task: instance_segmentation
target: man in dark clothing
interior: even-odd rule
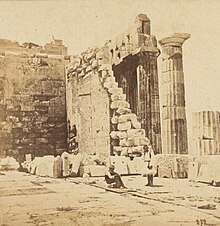
[[[118,173],[114,172],[115,167],[113,166],[115,165],[111,165],[105,175],[105,180],[107,184],[111,185],[115,188],[122,188],[120,187],[127,188],[125,187],[120,175]]]

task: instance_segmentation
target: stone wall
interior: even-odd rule
[[[67,76],[68,76],[67,87],[67,116],[69,123],[69,151],[72,152],[79,148],[79,150],[88,154],[94,154],[94,153],[103,155],[108,156],[110,148],[110,142],[109,135],[110,127],[109,104],[109,97],[106,91],[100,82],[99,73],[97,69],[97,64],[98,62],[95,58],[96,52],[97,50],[92,51],[91,56],[85,59],[84,55],[85,56],[91,53],[86,53],[82,54],[82,58],[78,58],[74,59],[69,66]],[[81,62],[78,68],[74,70],[74,66],[77,60],[77,59],[81,61]],[[70,70],[73,70],[75,71],[71,74]],[[82,66],[81,70],[80,66]]]
[[[30,53],[40,51],[44,48],[34,44],[28,47],[21,46],[15,42],[1,40],[0,45],[0,117],[0,151],[1,155],[10,154],[22,161],[25,153],[31,153],[35,156],[42,156],[46,154],[59,154],[66,150],[66,139],[67,135],[66,124],[65,78],[65,64],[69,61],[68,57],[61,55],[49,55],[45,53]]]
[[[69,140],[69,151],[73,152],[79,149],[80,152],[85,152],[88,154],[100,154],[105,156],[109,156],[110,144],[110,140],[109,136],[110,130],[109,101],[109,96],[101,83],[100,71],[98,71],[99,66],[105,63],[104,61],[109,59],[108,56],[104,56],[105,48],[101,49],[90,49],[78,56],[73,56],[71,62],[68,66],[66,71],[67,79],[67,113],[69,133],[68,142]]]
[[[79,151],[82,152],[101,154],[107,156],[111,155],[136,156],[136,155],[140,156],[143,152],[143,145],[151,143],[145,135],[145,130],[141,129],[141,125],[137,118],[137,115],[133,113],[130,108],[130,104],[126,101],[126,96],[123,92],[123,89],[119,87],[117,81],[116,83],[110,60],[110,55],[109,46],[98,49],[90,49],[79,56],[73,57],[72,61],[67,68],[67,94],[68,98],[67,105],[67,115],[69,122],[69,149],[75,151],[79,146]]]
[[[47,43],[43,46],[30,42],[25,42],[21,44],[18,42],[5,39],[0,39],[0,51],[3,53],[5,51],[25,53],[34,54],[44,53],[50,55],[62,55],[66,56],[67,54],[67,47],[64,46],[62,40],[53,39],[55,40],[51,41],[53,42]]]
[[[98,109],[94,104],[94,95],[98,96],[103,95],[102,101],[106,103],[109,101],[109,106],[111,122],[110,128],[106,123],[106,127],[105,131],[111,131],[111,154],[124,155],[130,155],[133,153],[141,153],[143,145],[151,142],[155,153],[161,153],[161,140],[160,119],[159,96],[157,65],[157,58],[160,52],[157,46],[157,41],[150,31],[150,21],[145,14],[139,14],[136,18],[133,24],[124,32],[114,39],[107,42],[103,48],[97,49],[90,49],[78,56],[72,57],[72,61],[67,69],[67,94],[68,98],[67,103],[68,118],[70,122],[70,131],[74,129],[72,127],[76,125],[75,122],[81,118],[78,105],[82,108],[93,106]],[[109,100],[106,99],[105,95],[98,92],[93,86],[94,82],[99,76],[100,82],[108,94]],[[71,146],[76,149],[79,140],[82,135],[78,135],[72,138],[73,142]],[[104,113],[108,110],[99,104],[100,108],[103,107]],[[108,114],[106,112],[106,120],[109,124]],[[96,82],[97,90],[101,85]],[[84,96],[80,96],[79,88]],[[80,104],[84,100],[88,99],[84,104]],[[85,131],[87,134],[93,132]],[[96,94],[93,94],[92,88]],[[71,106],[71,112],[68,106]],[[89,114],[86,118],[89,120]],[[89,112],[85,108],[84,111]],[[96,130],[95,126],[92,130]]]

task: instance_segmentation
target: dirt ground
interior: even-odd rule
[[[119,226],[144,225],[155,226],[172,225],[220,225],[220,187],[214,187],[207,184],[189,182],[188,180],[155,178],[155,187],[144,187],[146,178],[139,176],[128,176],[122,177],[128,189],[117,189],[107,190],[104,182],[104,178],[88,178],[90,179],[77,178],[57,179],[38,177],[33,175],[11,171],[0,173],[0,226],[7,226],[46,225],[78,225],[82,226],[99,225],[115,225]]]

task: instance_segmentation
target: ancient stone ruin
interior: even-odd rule
[[[66,56],[67,52],[67,48],[63,45],[61,40],[54,40],[53,42],[42,47],[32,43],[25,43],[21,46],[19,43],[6,40],[0,40],[0,131],[0,156],[11,155],[20,160],[20,162],[24,161],[24,155],[30,153],[34,156],[43,156],[47,154],[51,154],[56,155],[66,151],[67,146],[66,137],[67,139],[66,120],[66,106],[65,95],[66,91],[65,84],[65,66],[69,61],[69,57]]]
[[[113,40],[109,40],[104,47],[100,48],[89,49],[80,56],[74,56],[67,68],[67,116],[70,124],[69,139],[69,149],[78,148],[90,153],[101,153],[107,155],[120,155],[124,156],[139,155],[143,152],[143,146],[151,142],[155,151],[161,154],[161,136],[160,121],[159,96],[157,66],[157,58],[160,52],[157,46],[157,42],[155,36],[150,35],[150,21],[146,15],[140,14],[136,19],[134,24],[122,34]],[[73,127],[77,132],[77,137],[71,131]]]
[[[114,161],[124,162],[126,158],[138,165],[145,144],[151,144],[157,157],[159,168],[159,176],[173,177],[171,170],[174,164],[181,168],[176,171],[176,177],[184,177],[190,160],[188,155],[187,130],[185,107],[185,95],[182,50],[183,43],[189,38],[188,34],[178,33],[159,41],[162,48],[162,58],[163,62],[161,80],[163,92],[161,97],[162,113],[162,121],[160,117],[160,107],[157,60],[160,53],[155,36],[151,34],[150,19],[144,14],[139,14],[133,24],[120,35],[113,39],[108,41],[101,47],[90,48],[79,55],[68,56],[67,49],[60,40],[55,39],[50,43],[43,46],[28,42],[21,44],[7,40],[0,40],[0,158],[9,155],[15,157],[19,162],[23,162],[26,154],[31,154],[32,158],[48,155],[60,155],[64,152],[77,154],[98,155],[114,158]],[[194,141],[198,148],[195,154],[214,154],[219,153],[219,145],[217,141],[220,133],[216,132],[219,125],[218,117],[208,112],[208,120],[204,113],[203,113],[204,123],[212,125],[204,131],[195,126]],[[195,115],[196,120],[202,116]],[[210,119],[214,123],[209,123]]]
[[[162,47],[162,58],[163,62],[162,69],[162,86],[163,90],[162,99],[163,97],[162,106],[162,111],[163,133],[163,154],[184,154],[188,153],[187,134],[187,129],[185,107],[185,99],[184,76],[183,71],[182,50],[182,46],[185,40],[186,40],[191,36],[188,34],[181,33],[177,33],[172,36],[165,38],[159,41],[159,42]]]
[[[220,112],[216,111],[203,111],[199,112],[194,112],[193,115],[193,144],[192,153],[189,154],[200,155],[215,155],[220,154]]]

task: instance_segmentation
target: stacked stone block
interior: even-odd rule
[[[160,51],[157,47],[157,41],[155,36],[151,34],[150,19],[144,14],[139,14],[136,18],[133,24],[124,32],[109,43],[111,62],[115,77],[120,87],[123,88],[123,93],[126,94],[126,98],[130,105],[132,112],[136,113],[143,129],[145,129],[147,137],[151,140],[151,143],[155,153],[161,153],[161,131],[160,118],[159,95],[158,75],[157,68],[157,58],[160,54]]]
[[[150,143],[148,139],[145,135],[145,130],[141,129],[141,125],[137,118],[137,115],[131,112],[130,105],[126,100],[126,96],[123,92],[123,89],[119,87],[115,79],[110,62],[110,53],[109,48],[106,46],[98,50],[97,48],[88,50],[79,57],[74,57],[71,63],[67,66],[67,90],[71,90],[68,86],[75,85],[72,88],[72,102],[79,101],[80,93],[83,89],[84,95],[91,95],[91,99],[88,100],[87,105],[92,105],[92,108],[102,108],[101,104],[105,103],[105,107],[99,111],[100,115],[97,116],[101,119],[104,112],[105,117],[105,121],[100,122],[104,125],[105,134],[108,134],[108,138],[111,142],[111,153],[109,143],[106,143],[106,148],[103,147],[106,151],[105,155],[112,155],[135,156],[143,154],[143,146]],[[68,118],[72,121],[77,121],[77,116],[76,112],[80,110],[66,107],[68,108]],[[98,144],[93,144],[91,136],[92,132],[89,132],[87,138],[87,142],[90,143],[90,149],[94,150],[99,150]],[[94,100],[101,92],[103,96],[99,103],[101,106],[93,105]],[[94,118],[91,122],[91,130],[97,130],[97,126],[98,122]],[[90,88],[95,86],[96,91],[94,95],[94,91]],[[77,107],[76,103],[68,103],[71,105]],[[79,151],[85,151],[86,147],[83,148]],[[82,123],[81,127],[86,125]],[[80,148],[80,137],[79,139],[79,146]],[[109,113],[105,113],[107,109]],[[92,79],[90,78],[99,78],[97,79]],[[77,93],[78,99],[76,96]],[[83,142],[82,138],[81,142]]]
[[[140,48],[145,46],[147,48],[149,47],[148,51],[149,50],[153,50],[157,52],[157,50],[156,46],[157,42],[155,36],[151,35],[151,32],[150,21],[146,14],[139,14],[135,19],[134,23],[128,27],[125,31],[112,40],[109,40],[108,44],[110,49],[111,55],[111,64],[115,64],[116,65],[120,63],[125,58],[132,53],[132,54],[136,54],[135,52]]]
[[[22,162],[24,159],[24,155],[30,153],[34,156],[41,156],[51,154],[59,154],[66,150],[66,140],[67,136],[66,121],[65,80],[64,71],[65,65],[68,61],[67,56],[57,55],[48,55],[44,53],[29,53],[26,48],[19,47],[16,51],[12,52],[12,47],[17,47],[9,43],[2,49],[0,60],[0,78],[1,82],[0,113],[0,152],[2,155],[11,154]],[[10,47],[10,51],[7,51],[7,45]]]
[[[103,84],[106,89],[111,96],[111,103],[110,105],[112,130],[110,134],[112,141],[111,143],[113,148],[113,154],[127,156],[134,154],[135,155],[141,155],[143,152],[143,146],[149,144],[149,140],[145,136],[145,130],[141,129],[141,125],[137,118],[137,115],[131,112],[130,105],[126,100],[126,96],[123,92],[122,88],[118,88],[117,82],[115,82],[115,78],[110,76],[105,78],[105,82]]]
[[[73,56],[71,62],[66,68],[67,88],[67,116],[71,128],[75,125],[77,131],[77,135],[74,139],[78,144],[79,152],[85,152],[88,154],[97,154],[107,156],[109,155],[110,144],[109,137],[110,124],[109,111],[109,98],[107,93],[100,82],[99,72],[98,69],[103,65],[108,62],[108,52],[105,52],[106,47],[99,49],[98,48],[90,49],[78,56]],[[71,143],[71,133],[69,133],[69,140]],[[74,152],[70,148],[69,151]],[[71,145],[69,142],[69,149]]]

